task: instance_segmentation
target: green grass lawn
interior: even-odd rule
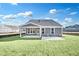
[[[7,56],[11,55],[12,57],[12,55],[16,56],[20,55],[23,56],[27,56],[25,55],[30,56],[40,56],[38,55],[43,56],[49,56],[50,54],[50,56],[54,55],[58,56],[62,56],[65,55],[63,56],[70,55],[79,55],[79,36],[75,36],[67,35],[63,37],[65,39],[63,40],[47,40],[33,39],[27,39],[19,38],[18,34],[17,36],[3,37],[0,38],[0,55],[5,55],[3,56],[9,55]]]

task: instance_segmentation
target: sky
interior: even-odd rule
[[[51,19],[59,23],[64,26],[74,25],[75,24],[79,24],[79,3],[0,3],[0,24],[15,25],[19,26],[20,25],[24,24],[25,23],[31,19],[47,19],[47,20]]]

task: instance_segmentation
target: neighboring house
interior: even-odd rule
[[[10,30],[11,28],[11,32],[19,33],[19,27],[17,26],[10,25],[6,25]]]
[[[62,30],[63,32],[62,28],[63,29],[62,25],[61,25],[58,23],[50,19],[49,20],[45,19],[37,19],[35,20],[33,19],[29,21],[28,22],[21,26],[20,26],[19,30],[20,28],[20,37],[27,37],[25,38],[30,37],[30,38],[33,37],[40,37],[38,38],[47,37],[62,37]]]
[[[73,24],[75,25],[66,26],[68,27],[63,28],[63,32],[79,32],[79,24]]]
[[[0,25],[0,36],[1,34],[14,33],[19,33],[19,28],[17,26],[7,25]]]

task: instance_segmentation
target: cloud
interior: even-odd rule
[[[66,9],[67,11],[71,9],[72,8],[68,8]]]
[[[26,12],[25,11],[26,16],[32,16],[32,12],[30,11]]]
[[[73,24],[73,19],[71,18],[65,18],[64,21],[63,20],[61,24],[65,27],[66,26],[68,26]]]
[[[56,14],[57,10],[55,9],[51,9],[49,12],[49,13],[54,14]]]
[[[79,12],[70,12],[72,13],[68,14],[69,15],[75,15]]]
[[[27,11],[23,13],[18,13],[17,16],[32,16],[32,12],[31,11]]]
[[[72,18],[65,18],[64,21],[69,23],[73,21]]]
[[[1,18],[7,20],[16,19],[18,17],[23,16],[21,17],[25,17],[32,16],[32,12],[31,11],[27,11],[23,13],[12,14],[6,15],[0,15],[0,17],[3,17]]]
[[[52,19],[50,17],[46,17],[45,19]]]
[[[25,16],[25,14],[23,13],[18,13],[17,16]]]
[[[67,24],[64,20],[61,24],[64,26],[68,25]]]
[[[3,17],[5,15],[0,15],[0,17]]]
[[[16,19],[16,15],[9,14],[11,15],[6,15],[2,17],[3,19],[8,20],[12,19]]]
[[[53,20],[58,22],[58,20],[59,19],[55,18]]]

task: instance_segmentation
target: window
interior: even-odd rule
[[[54,29],[52,27],[51,31],[52,35],[54,33]]]
[[[44,28],[42,28],[42,34],[44,34]]]
[[[35,33],[35,28],[32,29],[33,33]]]
[[[37,28],[36,31],[37,34],[39,34],[39,30],[41,29]]]
[[[32,33],[32,28],[30,28],[30,33]]]
[[[28,27],[27,31],[28,29],[28,33],[30,33],[30,29]]]

